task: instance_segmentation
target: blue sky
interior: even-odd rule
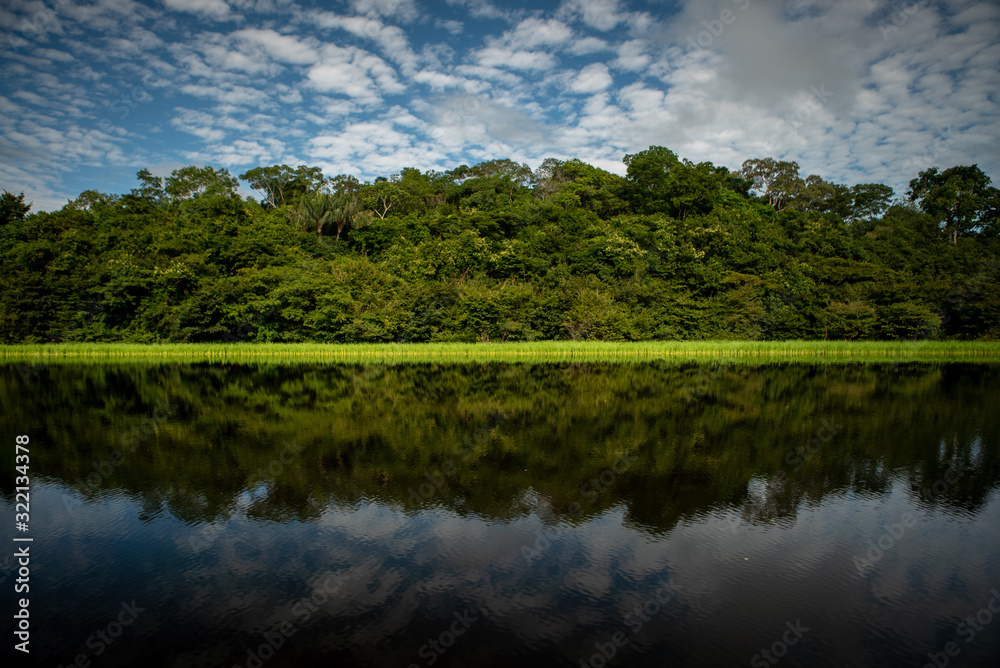
[[[921,168],[975,163],[1000,182],[1000,3],[857,0],[573,0],[499,3],[486,0],[6,0],[0,5],[0,156],[0,188],[26,193],[36,210],[53,210],[87,188],[121,194],[135,186],[135,172],[145,167],[162,176],[186,164],[225,166],[234,176],[257,165],[304,164],[368,179],[408,167],[445,169],[493,158],[510,158],[536,167],[545,157],[574,158],[623,174],[622,156],[656,145],[666,146],[685,158],[738,168],[744,159],[767,156],[798,161],[803,172],[843,183],[882,182],[902,191]]]

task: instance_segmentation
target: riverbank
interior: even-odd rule
[[[724,361],[736,363],[801,362],[851,363],[856,362],[1000,362],[1000,342],[923,341],[913,342],[779,341],[587,342],[543,341],[507,343],[324,344],[306,343],[284,344],[133,344],[79,343],[0,346],[0,361],[11,363],[30,362],[161,360],[224,362],[303,360],[367,363],[576,361],[640,362],[655,359],[682,361]]]

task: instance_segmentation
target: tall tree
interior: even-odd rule
[[[307,229],[315,229],[318,238],[321,242],[323,227],[333,219],[335,206],[333,197],[330,193],[316,192],[306,194],[301,200],[298,207],[295,211],[294,217],[301,226]]]
[[[990,227],[996,224],[996,204],[998,193],[996,188],[991,187],[991,179],[980,170],[977,165],[952,167],[940,173],[936,167],[918,173],[918,177],[910,181],[909,200],[917,203],[921,210],[935,218],[938,223],[943,225],[954,245],[960,236],[964,236],[977,229]]]
[[[812,211],[820,213],[831,213],[847,219],[851,211],[851,197],[850,190],[845,186],[826,181],[817,175],[811,175],[806,178],[793,201],[789,203],[789,207],[804,211]]]
[[[791,161],[777,161],[772,158],[746,160],[743,164],[740,174],[753,183],[753,189],[767,196],[770,205],[780,212],[789,200],[800,193],[805,184],[799,176],[799,166],[797,162]]]
[[[362,193],[362,185],[355,176],[341,174],[327,181],[327,187],[330,192],[331,199],[329,203],[330,221],[335,225],[337,241],[345,227],[349,225],[356,227],[361,227],[368,224],[372,217],[372,212],[366,208]]]
[[[324,182],[321,168],[301,165],[294,169],[287,165],[282,164],[265,167],[257,167],[239,175],[240,179],[246,180],[252,188],[262,194],[262,202],[274,207],[290,205],[307,193],[315,190]]]
[[[714,194],[718,190],[720,181],[715,175],[715,167],[709,163],[695,164],[687,160],[682,161],[670,150],[664,147],[654,146],[637,154],[626,155],[624,159],[627,169],[630,198],[638,213],[664,212],[683,220],[691,213],[706,213],[712,209]]]
[[[0,197],[0,225],[6,225],[15,221],[23,221],[27,215],[32,205],[24,203],[25,196],[23,192],[16,196],[5,189]]]
[[[174,171],[166,178],[165,191],[174,201],[180,201],[192,198],[202,194],[212,194],[226,196],[235,196],[239,181],[224,168],[216,169],[209,166],[201,167],[189,166]]]
[[[862,220],[871,221],[885,214],[891,204],[894,193],[893,189],[885,184],[859,184],[852,187],[850,191],[851,197],[851,220]]]
[[[159,203],[164,198],[165,194],[162,178],[154,176],[148,169],[145,168],[136,173],[140,184],[140,188],[135,188],[131,190],[131,194],[136,197],[146,200],[153,203]]]
[[[400,177],[397,173],[388,178],[382,177],[377,177],[373,183],[363,185],[362,194],[365,205],[370,211],[383,221],[390,210],[399,206],[406,196],[406,192],[400,187]]]

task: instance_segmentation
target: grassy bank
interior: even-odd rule
[[[546,341],[497,344],[448,343],[408,344],[92,344],[88,343],[0,346],[0,362],[13,363],[29,362],[160,360],[226,362],[263,361],[329,361],[353,363],[580,361],[610,361],[635,362],[657,359],[681,361],[717,361],[760,363],[789,361],[802,362],[903,362],[907,361],[944,362],[1000,362],[1000,342],[879,342],[801,341],[762,342],[732,341],[641,342],[631,343]]]

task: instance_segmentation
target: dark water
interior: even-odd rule
[[[30,537],[30,656],[5,647],[22,665],[277,666],[995,666],[1000,652],[1000,368],[995,365],[812,366],[578,365],[369,366],[301,365],[0,366],[4,458],[2,472],[4,535]],[[14,531],[14,435],[30,435],[31,529]],[[13,543],[3,553],[4,619],[15,613]]]

